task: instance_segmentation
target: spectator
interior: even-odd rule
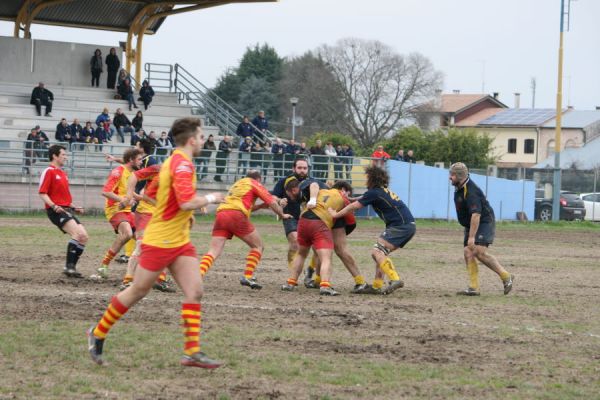
[[[39,134],[38,127],[31,129],[30,133],[26,138],[24,154],[24,159],[23,174],[30,174],[31,172],[30,167],[36,162],[38,158],[43,158],[44,141]]]
[[[241,175],[241,177],[245,177],[251,155],[253,145],[251,137],[245,137],[244,141],[240,144],[239,148],[238,161],[238,175]]]
[[[121,69],[119,72],[119,74],[117,80],[117,92],[121,91],[120,90],[120,88],[123,84],[125,80],[127,80],[131,81],[131,78],[129,74],[125,69]]]
[[[106,56],[105,62],[107,66],[107,89],[115,89],[115,85],[117,77],[118,72],[120,67],[120,61],[116,53],[116,49],[111,47],[109,55]]]
[[[59,142],[66,142],[71,143],[73,140],[73,136],[71,132],[71,129],[67,122],[66,118],[62,118],[59,124],[58,123],[56,128],[55,135],[55,140]]]
[[[141,111],[137,111],[136,115],[132,121],[132,125],[136,133],[142,129],[143,125],[143,115]],[[171,140],[172,146],[173,144],[173,140]]]
[[[303,156],[303,158],[307,158],[310,156],[310,152],[305,142],[302,142],[298,150],[298,156]]]
[[[262,146],[258,143],[253,143],[251,151],[250,162],[250,167],[251,169],[255,169],[261,171],[262,166],[263,162],[263,156],[264,150]],[[261,173],[261,175],[266,175],[263,173]]]
[[[398,150],[397,155],[393,158],[395,159],[393,160],[400,161],[404,162],[405,160],[404,150],[403,149],[399,149],[401,150]]]
[[[244,116],[242,121],[238,126],[236,132],[237,136],[241,137],[241,141],[245,140],[246,136],[252,138],[254,130],[252,126],[249,121],[249,118],[246,116]]]
[[[342,145],[343,156],[342,160],[344,164],[345,168],[345,180],[351,183],[351,173],[353,165],[353,155],[354,157],[353,149],[348,145]]]
[[[385,152],[383,146],[381,145],[380,144],[372,154],[371,157],[373,158],[372,163],[372,165],[382,168],[384,167],[386,161],[391,158],[389,154]]]
[[[266,130],[267,132],[269,126],[268,121],[265,116],[265,112],[261,110],[262,111],[259,111],[257,115],[252,121],[252,123],[256,129],[255,133],[260,141],[265,141],[266,135]]]
[[[82,140],[86,143],[92,143],[94,142],[95,132],[91,121],[87,121],[82,133]]]
[[[103,65],[101,51],[100,49],[96,49],[95,52],[90,61],[91,72],[92,76],[92,87],[99,87],[99,82],[100,76],[103,71]]]
[[[124,132],[128,132],[133,135],[134,131],[131,121],[128,118],[122,111],[119,107],[114,116],[113,123],[121,140],[121,143],[124,143]]]
[[[166,131],[163,131],[160,138],[158,139],[157,144],[157,150],[156,152],[160,161],[163,162],[167,157],[170,153],[173,147],[169,139]]]
[[[214,137],[211,133],[207,139],[203,146],[203,150],[202,150],[198,159],[197,168],[198,178],[199,182],[207,176],[208,169],[208,165],[210,161],[213,151],[216,151],[216,146],[214,141]]]
[[[344,152],[341,145],[339,145],[335,148],[336,152],[336,156],[334,159],[334,166],[335,180],[339,180],[344,178],[343,175],[343,169],[344,161],[342,157],[344,156]]]
[[[75,118],[70,126],[72,138],[72,143],[76,142],[80,143],[82,142],[83,128],[80,124],[78,119],[76,118]],[[83,145],[80,145],[79,148],[81,150],[83,149]]]
[[[276,138],[275,142],[271,149],[273,163],[274,175],[274,179],[278,179],[283,177],[283,163],[285,148],[285,146],[280,138]]]
[[[113,136],[118,132],[113,124],[113,120],[110,118],[104,122],[103,126],[106,132],[108,142],[109,141],[111,141]]]
[[[39,125],[36,125],[35,127],[38,136],[43,148],[48,148],[49,139],[47,135],[44,131],[42,131]],[[43,157],[44,159],[47,157]]]
[[[272,159],[273,156],[271,151],[273,146],[271,141],[269,140],[268,139],[263,147],[262,161],[263,160],[261,168],[263,172],[264,170],[263,177],[263,182],[266,182],[267,178],[268,171],[271,169]]]
[[[293,163],[299,153],[300,149],[298,145],[296,144],[294,139],[290,139],[287,145],[286,144],[284,159],[284,167],[285,171],[290,171],[292,168]]]
[[[140,130],[136,132],[131,135],[131,140],[130,142],[131,146],[136,146],[138,142],[145,138],[147,138],[143,129],[140,129]]]
[[[155,94],[153,89],[149,84],[148,80],[144,80],[139,92],[140,98],[144,105],[144,109],[147,110]]]
[[[327,158],[327,164],[324,173],[324,178],[328,178],[329,174],[329,166],[333,164],[334,164],[335,167],[336,161],[339,162],[339,159],[337,159],[337,152],[332,143],[333,142],[328,142],[325,148],[325,153],[328,157]]]
[[[408,151],[404,158],[404,161],[410,163],[415,163],[415,159],[413,154],[413,150],[408,150]]]
[[[51,113],[53,101],[53,93],[44,87],[44,82],[39,82],[38,86],[33,89],[31,95],[30,104],[36,105],[35,106],[38,116],[41,116],[41,106],[45,106],[45,116],[51,117]]]
[[[227,160],[232,150],[233,146],[231,142],[231,136],[225,135],[223,139],[219,144],[218,151],[216,155],[216,172],[214,180],[217,182],[222,182],[221,175],[224,171],[227,163]]]
[[[108,139],[107,136],[106,130],[104,126],[105,123],[97,127],[92,138],[91,143],[95,144],[95,151],[102,151],[103,147],[103,144],[107,142]]]
[[[109,119],[110,119],[109,113],[109,109],[105,107],[102,112],[102,113],[98,115],[95,122],[97,126],[97,127],[103,125],[103,123]]]
[[[128,102],[129,107],[129,111],[131,111],[133,106],[134,108],[138,108],[135,102],[135,101],[133,93],[133,89],[131,85],[131,81],[129,79],[125,79],[122,84],[119,88],[119,94],[123,100],[127,100]]]
[[[328,166],[327,161],[327,157],[325,157],[325,151],[322,145],[322,140],[317,140],[314,146],[310,148],[310,152],[312,156],[313,166],[313,178],[323,180],[325,177],[325,172]]]

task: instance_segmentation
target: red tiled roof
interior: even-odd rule
[[[457,122],[454,126],[463,127],[474,127],[478,125],[482,121],[506,109],[503,108],[498,108],[489,108],[483,109],[478,112],[463,119]]]

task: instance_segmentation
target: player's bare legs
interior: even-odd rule
[[[487,247],[479,245],[475,245],[475,249],[474,254],[475,258],[481,262],[494,272],[498,274],[503,283],[504,289],[504,294],[508,294],[512,289],[513,282],[514,276],[509,273],[506,269],[504,269],[495,256],[489,254]]]
[[[381,276],[380,277],[376,276],[372,286],[375,291],[380,291],[384,294],[390,294],[398,288],[403,287],[404,284],[396,270],[391,259],[388,257],[391,252],[398,248],[382,238],[379,238],[371,253],[371,255],[376,265],[376,269],[379,270],[388,277],[389,283],[387,287],[383,290],[383,280]]]
[[[297,281],[300,274],[303,268],[304,263],[309,253],[310,247],[298,246],[298,251],[293,261],[292,267],[290,271],[290,278],[288,278],[287,283],[282,286],[282,290],[289,291],[293,290],[297,285]]]
[[[240,279],[240,283],[244,286],[248,286],[253,289],[262,289],[261,285],[257,283],[254,274],[257,266],[261,259],[264,248],[261,237],[256,229],[248,235],[239,238],[244,241],[250,248],[246,258],[246,265],[244,271],[244,276]]]
[[[203,277],[208,271],[209,271],[213,264],[216,259],[222,254],[227,239],[226,237],[212,236],[208,252],[204,254],[200,262],[200,272]]]
[[[336,228],[332,230],[334,245],[334,250],[336,254],[340,259],[355,281],[355,286],[353,291],[358,290],[365,289],[365,281],[363,276],[362,276],[354,258],[349,251],[347,243],[347,237],[345,228]]]

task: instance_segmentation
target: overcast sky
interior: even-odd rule
[[[498,92],[502,101],[512,107],[514,103],[514,92],[521,92],[521,107],[532,107],[531,77],[537,80],[536,107],[555,107],[556,101],[560,6],[560,0],[282,0],[276,3],[235,4],[169,17],[154,36],[144,38],[144,62],[180,63],[208,86],[212,86],[227,67],[236,65],[247,46],[265,42],[274,47],[282,57],[299,55],[324,43],[333,44],[340,38],[351,37],[380,40],[400,53],[420,52],[431,60],[436,68],[444,73],[446,93],[458,88],[463,93]],[[571,30],[565,34],[564,106],[571,105],[578,109],[592,109],[600,103],[600,0],[577,0],[572,3]],[[126,34],[33,25],[32,38],[65,41],[114,45],[126,40]],[[0,21],[0,35],[12,35],[13,24]]]

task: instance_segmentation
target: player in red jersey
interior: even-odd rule
[[[103,188],[102,195],[106,198],[105,205],[105,216],[113,228],[117,236],[112,244],[105,254],[101,266],[98,270],[98,275],[102,278],[108,278],[108,265],[123,246],[127,242],[133,237],[135,226],[133,215],[131,211],[131,207],[126,198],[126,188],[127,180],[132,173],[140,167],[142,160],[142,152],[138,149],[133,148],[125,151],[123,157],[123,164],[113,169],[110,174]]]
[[[65,147],[58,145],[53,145],[48,149],[50,165],[43,171],[40,180],[38,192],[45,205],[45,208],[49,219],[55,225],[64,233],[68,233],[71,238],[67,247],[67,251],[66,262],[63,273],[69,277],[83,277],[76,269],[76,265],[83,251],[88,240],[88,235],[84,227],[74,214],[76,212],[83,214],[83,208],[74,206],[72,201],[67,174],[62,170],[67,160],[67,156]]]
[[[221,364],[200,351],[201,309],[200,303],[203,293],[203,282],[199,271],[196,250],[190,240],[190,219],[194,211],[212,203],[220,202],[223,198],[222,193],[214,193],[204,196],[196,196],[196,178],[194,165],[192,159],[200,153],[204,142],[200,120],[196,118],[184,118],[173,122],[172,131],[177,148],[161,167],[156,202],[156,209],[146,229],[142,243],[142,249],[132,285],[114,296],[99,323],[88,330],[88,346],[90,355],[93,361],[103,365],[103,344],[110,329],[131,307],[145,297],[162,271],[168,267],[183,293],[184,299],[181,310],[184,334],[184,354],[181,360],[181,365],[205,368],[218,368]]]
[[[284,219],[294,218],[289,214],[285,214],[274,198],[261,183],[261,174],[255,170],[250,170],[245,178],[240,179],[232,185],[227,196],[222,204],[218,207],[212,233],[212,237],[209,251],[201,258],[200,269],[202,276],[209,270],[214,262],[222,253],[225,243],[234,236],[238,237],[250,247],[246,260],[244,275],[240,280],[241,285],[256,289],[262,288],[254,276],[254,272],[262,256],[264,250],[262,240],[258,232],[250,221],[249,217],[252,211],[263,207],[254,205],[259,198],[280,217]]]

